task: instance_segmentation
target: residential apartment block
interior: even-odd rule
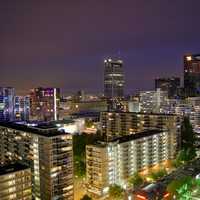
[[[180,134],[180,120],[178,116],[173,114],[151,113],[146,113],[126,112],[102,112],[100,117],[101,127],[102,134],[105,140],[107,141],[114,138],[125,135],[134,134],[141,131],[146,130],[152,129],[165,130],[169,131],[169,132],[174,134],[175,138],[176,136],[178,141],[179,140]]]
[[[144,170],[172,159],[174,159],[177,152],[177,145],[178,147],[176,136],[173,132],[156,130],[147,130],[136,134],[126,135],[112,140],[108,142],[91,145],[86,146],[86,162],[87,186],[88,192],[94,195],[98,196],[102,196],[107,194],[109,190],[109,186],[115,184],[119,185],[124,188],[127,188],[127,184],[128,180],[135,172]]]
[[[52,200],[56,199],[69,200],[73,200],[73,157],[72,140],[72,136],[63,132],[58,131],[57,128],[51,126],[45,125],[28,125],[12,123],[6,123],[2,122],[0,125],[0,161],[1,165],[12,163],[19,161],[26,164],[26,165],[30,166],[32,174],[33,193],[33,197],[37,200]]]
[[[0,199],[3,200],[32,200],[32,195],[31,176],[31,169],[28,167],[19,163],[14,163],[16,164],[6,165],[4,167],[0,167]]]

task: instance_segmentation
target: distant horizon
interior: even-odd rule
[[[200,50],[199,41],[200,29],[199,25],[200,17],[199,13],[200,1],[191,0],[189,4],[187,0],[177,0],[172,2],[156,0],[149,2],[143,0],[95,1],[63,1],[59,2],[53,1],[48,1],[48,7],[45,1],[38,1],[30,0],[28,1],[16,1],[12,2],[6,1],[1,1],[0,12],[1,25],[0,36],[0,64],[1,74],[0,85],[10,85],[23,92],[39,85],[46,86],[52,86],[61,88],[65,91],[76,91],[81,89],[91,92],[101,92],[103,89],[103,59],[110,57],[120,57],[124,62],[124,68],[126,79],[125,92],[129,93],[140,90],[149,90],[154,88],[154,79],[157,77],[182,76],[183,72],[183,56],[188,53],[197,54]]]

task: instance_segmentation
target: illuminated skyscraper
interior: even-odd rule
[[[13,121],[14,119],[14,103],[15,89],[11,87],[0,87],[0,121]]]
[[[46,121],[50,121],[57,120],[58,118],[58,110],[60,98],[60,90],[57,88],[34,88],[36,89],[32,89],[30,95],[30,105],[31,119],[36,120]]]
[[[122,60],[118,60],[106,59],[104,62],[105,66],[104,73],[104,93],[105,97],[110,98],[122,98],[124,94],[124,82],[125,84],[124,77],[123,66],[123,62]]]
[[[198,55],[185,55],[184,58],[184,81],[185,95],[188,97],[199,96],[200,94],[200,54]]]

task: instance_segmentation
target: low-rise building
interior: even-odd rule
[[[23,165],[19,163],[15,163],[15,164],[6,165],[2,167],[0,167],[0,199],[3,200],[32,200],[32,196],[31,169],[25,165]]]

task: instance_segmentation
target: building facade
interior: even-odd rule
[[[178,91],[180,87],[180,78],[178,77],[172,77],[170,78],[159,78],[155,79],[155,90],[159,89],[159,88],[163,91],[167,91],[168,95],[169,98],[173,98],[177,96],[178,96]]]
[[[177,139],[175,135],[171,132],[167,131],[153,130],[148,130],[131,135],[128,135],[112,140],[107,143],[103,143],[94,145],[88,145],[86,148],[86,164],[87,186],[88,192],[94,195],[99,196],[103,196],[107,194],[109,190],[109,186],[115,184],[119,185],[125,189],[127,188],[128,184],[128,180],[135,172],[139,172],[147,169],[175,158],[177,151]]]
[[[184,58],[184,83],[185,95],[188,97],[199,96],[200,94],[200,55],[195,55],[189,54],[191,55],[185,55]]]
[[[3,167],[0,167],[0,199],[3,200],[32,200],[31,171],[32,170],[28,167],[19,163],[17,163],[13,164],[7,165]]]
[[[58,131],[55,127],[41,125],[39,126],[34,125],[34,126],[10,123],[0,123],[0,159],[1,165],[12,163],[19,161],[31,167],[32,172],[33,196],[36,200],[51,200],[58,199],[69,200],[73,200],[73,157],[72,140],[72,136],[63,132]]]
[[[15,89],[11,87],[0,87],[0,121],[13,121],[14,119],[14,103]]]
[[[168,95],[167,91],[162,91],[160,88],[155,91],[142,91],[139,93],[140,111],[142,112],[151,113],[149,112],[158,113],[162,112],[163,108],[167,105],[168,99]]]
[[[118,60],[106,59],[104,62],[104,96],[108,98],[122,98],[124,95],[124,84],[125,84],[123,68],[123,62],[122,60]]]
[[[102,112],[100,117],[101,127],[101,131],[103,136],[105,140],[109,140],[121,136],[129,135],[130,134],[134,134],[141,131],[152,129],[167,130],[172,133],[177,137],[177,141],[180,136],[180,120],[178,116],[173,114],[166,114],[158,113],[160,114],[148,113],[144,113],[124,112]]]
[[[14,107],[14,117],[16,121],[27,121],[29,120],[30,112],[30,100],[29,96],[15,96]]]
[[[44,121],[53,121],[58,119],[58,112],[60,97],[60,90],[57,88],[34,88],[36,89],[32,89],[30,95],[30,105],[31,119],[35,120]]]

